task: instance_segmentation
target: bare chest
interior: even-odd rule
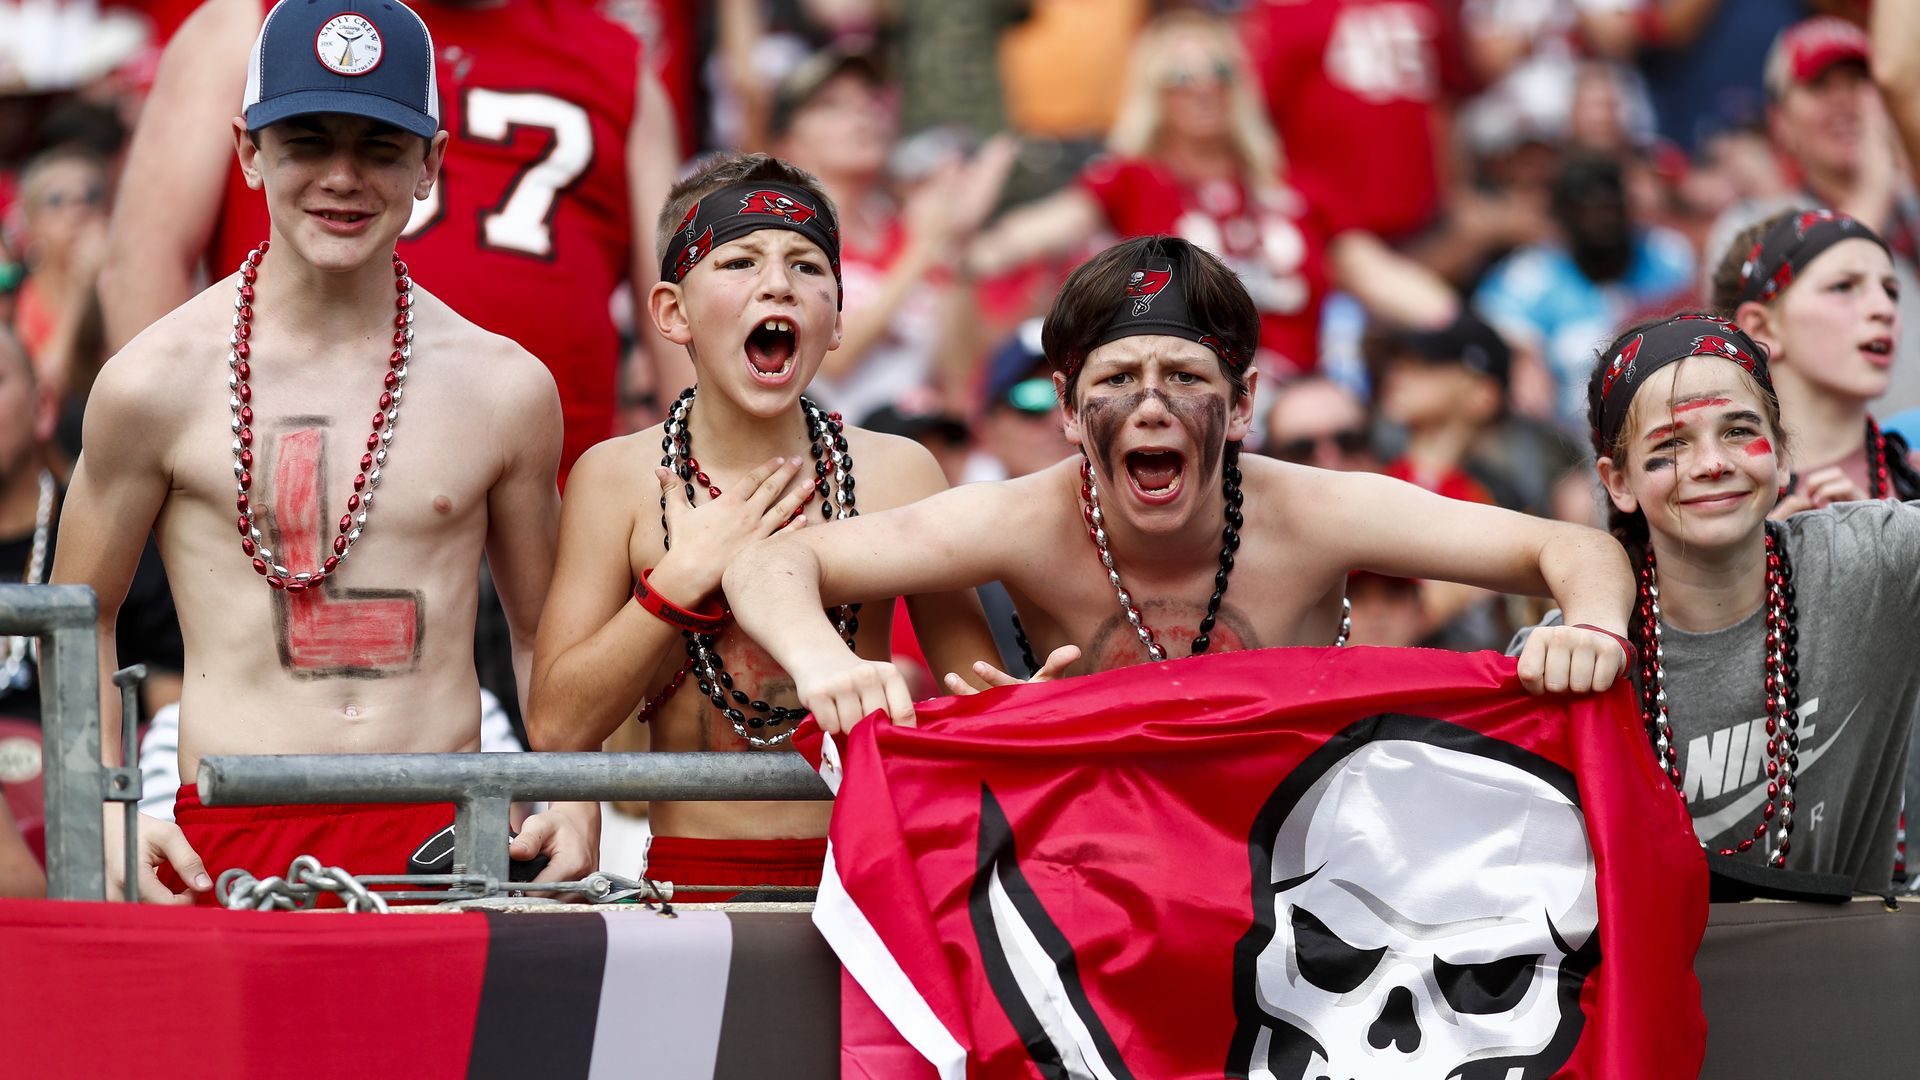
[[[1112,580],[1083,529],[1062,536],[1045,574],[1030,574],[1013,593],[1036,658],[1063,645],[1076,645],[1083,653],[1075,672],[1103,671],[1150,661],[1149,641],[1159,645],[1169,659],[1193,655],[1196,647],[1210,653],[1293,645],[1331,644],[1338,621],[1341,590],[1290,572],[1270,539],[1249,534],[1234,557],[1232,569],[1222,576],[1219,548],[1194,551],[1188,566],[1155,576],[1128,576],[1122,559],[1119,585]]]

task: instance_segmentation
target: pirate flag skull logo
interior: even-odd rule
[[[1545,1080],[1570,1059],[1585,1024],[1579,994],[1599,961],[1599,922],[1594,860],[1572,773],[1522,747],[1435,719],[1388,714],[1359,720],[1319,748],[1281,781],[1256,818],[1250,840],[1253,925],[1234,948],[1232,997],[1237,1021],[1223,1076],[1247,1080]],[[988,984],[1042,1073],[1071,1080],[1130,1080],[1133,1074],[1088,993],[1072,946],[1021,873],[1010,827],[991,791],[983,788],[978,866],[969,906]]]
[[[1569,771],[1513,744],[1423,717],[1383,716],[1364,721],[1321,747],[1278,787],[1257,820],[1253,837],[1255,924],[1235,953],[1235,1003],[1239,1022],[1226,1075],[1291,1080],[1324,1076],[1440,1080],[1546,1080],[1570,1058],[1584,1024],[1579,991],[1600,958],[1594,861],[1574,781]]]

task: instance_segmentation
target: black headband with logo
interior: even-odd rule
[[[1593,433],[1597,453],[1610,454],[1640,385],[1661,368],[1692,356],[1718,357],[1737,364],[1768,390],[1772,389],[1765,351],[1734,323],[1704,314],[1676,315],[1629,338],[1594,375],[1601,404],[1598,426]]]
[[[1828,209],[1814,209],[1788,216],[1775,223],[1748,252],[1742,267],[1739,301],[1772,302],[1820,253],[1846,239],[1866,239],[1887,250],[1886,242],[1873,230],[1853,217]]]
[[[840,246],[837,225],[831,211],[814,195],[798,187],[777,182],[749,181],[727,186],[709,193],[689,208],[670,239],[661,264],[661,281],[678,283],[717,246],[758,230],[773,228],[796,231],[817,245],[827,257],[837,286],[841,286]]]
[[[1171,260],[1148,259],[1128,277],[1119,308],[1112,322],[1088,347],[1088,351],[1122,338],[1141,335],[1166,335],[1194,341],[1212,350],[1234,372],[1244,371],[1251,359],[1220,338],[1195,324],[1188,309],[1184,293],[1174,280],[1175,269]],[[1071,356],[1065,375],[1069,380],[1073,379],[1086,356]]]

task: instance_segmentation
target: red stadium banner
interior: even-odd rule
[[[822,769],[839,787],[825,882],[814,918],[856,983],[843,997],[842,1064],[845,1077],[1252,1078],[1423,1077],[1469,1080],[1698,1076],[1706,1034],[1693,963],[1707,917],[1707,871],[1686,814],[1648,755],[1629,692],[1537,698],[1520,691],[1511,659],[1361,648],[1245,652],[1157,664],[931,705],[917,729],[862,723]]]

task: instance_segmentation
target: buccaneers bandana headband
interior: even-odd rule
[[[1235,372],[1244,370],[1250,359],[1226,342],[1196,325],[1189,312],[1184,293],[1174,280],[1176,271],[1171,261],[1163,259],[1148,259],[1128,277],[1115,318],[1088,347],[1089,351],[1121,338],[1140,335],[1167,335],[1194,341],[1210,349]],[[1065,375],[1070,380],[1075,376],[1085,357],[1073,356]]]
[[[1721,357],[1742,367],[1770,392],[1772,387],[1764,350],[1733,323],[1709,315],[1679,315],[1650,327],[1628,339],[1596,374],[1601,402],[1599,427],[1593,433],[1597,453],[1610,454],[1639,386],[1661,368],[1692,356]]]
[[[1775,223],[1750,250],[1742,267],[1739,301],[1772,302],[1821,252],[1843,240],[1857,238],[1869,240],[1885,249],[1887,245],[1876,232],[1852,217],[1827,209],[1816,209],[1788,216]]]
[[[661,265],[661,281],[678,283],[717,246],[752,232],[770,228],[794,230],[816,244],[827,257],[837,286],[842,286],[838,229],[831,211],[819,203],[818,197],[798,187],[780,183],[751,181],[738,183],[713,191],[689,208],[671,238]]]

